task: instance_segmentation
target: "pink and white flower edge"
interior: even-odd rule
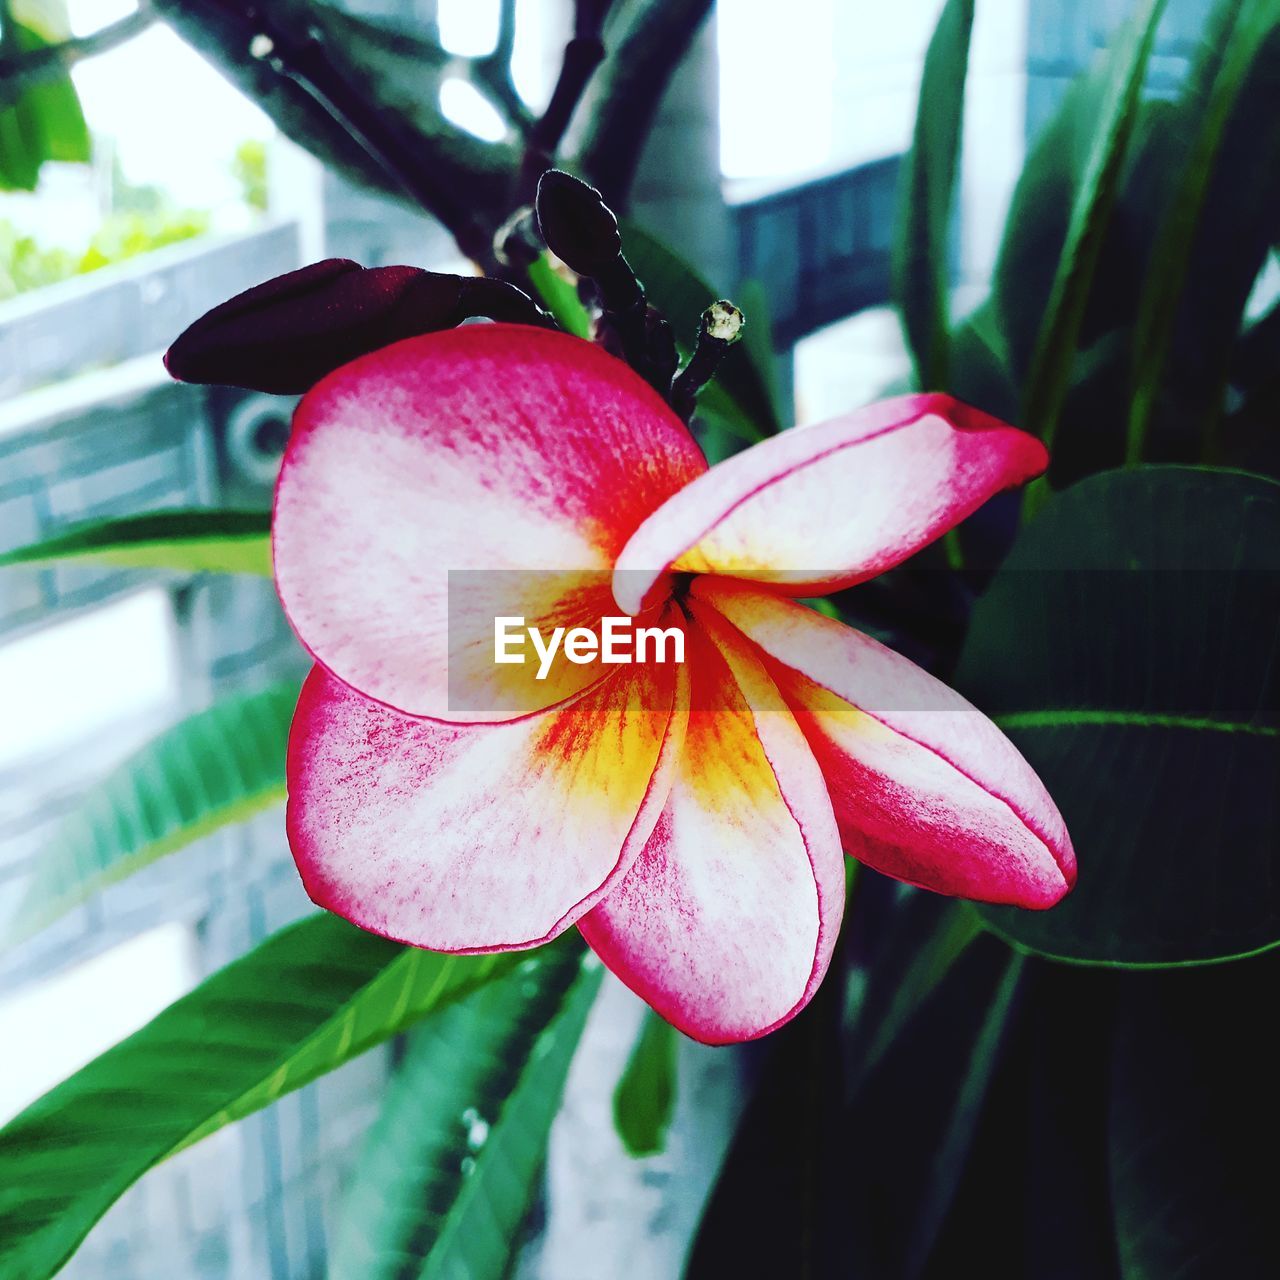
[[[408,339],[342,366],[301,401],[277,487],[273,542],[278,590],[295,629],[317,662],[295,714],[288,761],[290,843],[311,897],[366,929],[431,950],[478,952],[534,946],[575,924],[613,972],[684,1032],[711,1044],[759,1037],[796,1015],[827,970],[844,907],[843,850],[892,876],[945,893],[1036,908],[1052,906],[1074,883],[1074,853],[1060,816],[1035,774],[985,716],[904,657],[788,598],[831,591],[892,568],[1000,491],[1039,474],[1048,458],[1037,440],[942,395],[907,396],[766,441],[710,470],[685,426],[628,367],[587,343],[556,333],[494,323]],[[644,612],[685,630],[688,651],[683,666],[584,668],[504,715],[450,715],[446,608],[449,570],[554,571],[560,598],[533,604],[555,618]]]

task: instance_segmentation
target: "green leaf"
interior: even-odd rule
[[[946,0],[925,57],[912,147],[904,165],[900,215],[893,257],[894,293],[915,365],[919,386],[925,390],[942,390],[948,386],[949,350],[949,231],[959,159],[970,36],[974,13],[974,0]]]
[[[88,792],[58,828],[37,862],[34,878],[8,927],[6,941],[12,944],[28,938],[96,892],[220,828],[243,820],[285,799],[285,758],[289,727],[299,691],[297,681],[286,681],[252,694],[230,697],[176,725],[149,742]]]
[[[840,1125],[841,1149],[860,1155],[841,1170],[836,1202],[851,1206],[842,1231],[849,1240],[847,1274],[919,1276],[962,1180],[984,1105],[1005,1052],[1026,977],[1026,961],[1001,950],[995,940],[984,936],[962,954],[935,989],[924,998],[920,1011],[858,1091]]]
[[[726,1276],[811,1277],[857,1273],[843,1263],[848,1214],[835,1184],[849,1153],[832,1118],[838,1116],[841,1097],[839,1019],[843,992],[839,973],[832,972],[811,1001],[792,1021],[767,1037],[760,1048],[765,1058],[705,1209],[685,1267],[684,1280],[719,1280]],[[833,1250],[829,1237],[834,1227],[842,1238]]]
[[[957,325],[951,336],[947,389],[958,398],[1006,421],[1015,420],[1019,411],[1018,396],[1008,369],[1008,352],[992,300],[989,299]]]
[[[954,683],[1004,729],[1038,773],[1063,814],[1078,856],[1078,883],[1069,898],[1045,913],[981,906],[986,924],[1016,944],[1054,957],[1103,965],[1167,965],[1212,962],[1280,944],[1280,795],[1272,782],[1280,773],[1280,666],[1280,484],[1243,473],[1154,467],[1095,475],[1057,496],[1023,532],[976,609]]]
[[[92,142],[86,121],[73,83],[69,76],[60,76],[32,85],[14,108],[26,118],[31,136],[35,138],[43,160],[88,164],[92,158]],[[25,53],[51,43],[32,29],[18,27],[18,45]]]
[[[921,1180],[908,1253],[906,1275],[913,1278],[921,1274],[950,1207],[973,1141],[999,1056],[1016,1009],[1025,960],[1015,954],[1003,970],[973,1037],[971,1049],[959,1077],[959,1086],[926,1176]]]
[[[591,318],[579,298],[575,287],[558,274],[552,265],[548,253],[542,253],[530,266],[528,270],[530,280],[542,303],[565,331],[584,339],[589,338],[591,333]]]
[[[877,952],[869,972],[867,986],[852,1024],[852,1047],[845,1077],[853,1091],[880,1063],[917,1012],[980,933],[982,927],[969,906],[925,892],[916,892],[896,907],[883,948]]]
[[[1015,1017],[997,1069],[990,1082],[973,1137],[923,1274],[935,1278],[968,1275],[973,1257],[982,1257],[983,1274],[1053,1280],[1118,1280],[1105,1148],[1115,988],[1121,975],[1108,970],[1084,970],[1029,959],[1026,965]]]
[[[1096,131],[1105,87],[1102,66],[1070,84],[1060,106],[1031,144],[1012,196],[993,273],[991,304],[994,315],[990,329],[1006,348],[1008,369],[1019,388],[1024,384],[1065,243],[1070,214]],[[1098,277],[1105,282],[1112,264],[1109,260]]]
[[[636,1158],[660,1153],[665,1149],[667,1132],[674,1112],[677,1089],[677,1034],[672,1026],[652,1010],[647,1010],[634,1046],[613,1094],[613,1119],[615,1129],[629,1155]]]
[[[0,555],[0,568],[18,565],[41,565],[71,559],[128,568],[160,568],[190,572],[211,572],[271,575],[270,514],[256,511],[178,509],[80,524],[57,536]]]
[[[1024,427],[1051,445],[1066,392],[1085,310],[1121,180],[1125,155],[1137,116],[1141,90],[1152,43],[1166,0],[1144,0],[1141,9],[1119,38],[1110,58],[1107,84],[1098,127],[1071,210],[1065,244],[1058,262],[1047,309],[1041,324],[1024,393]]]
[[[772,1052],[739,1126],[692,1249],[686,1280],[726,1276],[905,1277],[927,1245],[911,1244],[932,1235],[955,1189],[984,1099],[1001,1058],[1025,963],[985,933],[967,948],[931,993],[922,994],[919,1012],[848,1100],[843,1095],[838,1064],[843,1054],[859,1052],[858,1028],[845,1044],[833,1037],[812,1005],[766,1042]],[[838,1014],[840,993],[831,990],[834,972],[814,999]]]
[[[741,281],[736,290],[737,300],[745,317],[750,316],[750,323],[743,325],[740,341],[760,386],[758,393],[764,400],[763,422],[775,424],[775,430],[787,426],[780,411],[781,393],[779,385],[772,319],[768,294],[763,284],[754,278]]]
[[[699,396],[699,412],[709,414],[747,440],[755,441],[776,433],[782,427],[772,395],[772,361],[755,340],[745,338],[754,318],[747,312],[743,338],[724,357],[713,380]],[[650,301],[670,321],[680,350],[687,354],[697,333],[701,314],[710,303],[724,296],[661,242],[632,222],[623,224],[623,247],[627,258],[646,289]]]
[[[1222,41],[1209,54],[1216,64],[1197,131],[1153,249],[1140,299],[1134,338],[1133,396],[1130,404],[1126,459],[1133,464],[1143,459],[1150,424],[1173,341],[1179,298],[1189,270],[1189,261],[1227,124],[1261,47],[1280,21],[1280,5],[1274,0],[1243,0],[1234,6]]]
[[[1153,459],[1192,462],[1221,457],[1261,469],[1259,455],[1249,444],[1266,432],[1266,412],[1251,438],[1247,422],[1221,422],[1233,378],[1234,349],[1247,299],[1280,227],[1280,115],[1273,110],[1274,86],[1280,73],[1280,23],[1263,38],[1227,117],[1201,205],[1176,308],[1172,336],[1148,426],[1146,454]],[[1050,477],[1055,487],[1123,462],[1134,371],[1134,330],[1153,252],[1169,218],[1178,219],[1179,185],[1207,116],[1241,0],[1221,0],[1201,33],[1183,89],[1175,100],[1147,99],[1139,107],[1118,197],[1109,217],[1079,335],[1077,358],[1057,431]],[[1011,205],[995,273],[993,297],[1014,381],[1023,386],[1066,236],[1068,216],[1082,183],[1092,145],[1101,130],[1106,85],[1104,65],[1071,87],[1063,104],[1030,152]],[[1002,416],[1018,422],[1017,406]]]
[[[1026,1092],[1011,1081],[1001,1101],[1013,1103],[1010,1137],[1026,1155],[1026,1167],[1014,1170],[1013,1196],[1021,1189],[1028,1205],[1024,1243],[1025,1270],[1039,1280],[1118,1280],[1106,1154],[1111,1055],[1115,1031],[1115,991],[1123,976],[1111,970],[1077,968],[1045,963],[1036,966],[1020,1019],[1030,1039]],[[989,1199],[994,1226],[1007,1220],[1001,1210],[1008,1200]],[[956,1204],[957,1218],[966,1205]]]
[[[273,1102],[530,959],[518,953],[470,957],[442,955],[397,945],[363,932],[332,915],[316,915],[274,935],[248,955],[218,972],[149,1023],[41,1097],[0,1132],[0,1275],[7,1280],[43,1280],[58,1270],[110,1205],[148,1169],[192,1143]]]
[[[1274,1229],[1274,1162],[1280,1142],[1280,1046],[1271,1016],[1280,979],[1280,957],[1274,954],[1224,968],[1124,975],[1118,1010],[1109,1107],[1111,1200],[1114,1207],[1116,1241],[1124,1280],[1216,1280],[1220,1277],[1256,1277],[1280,1275],[1280,1239]]]
[[[41,165],[47,160],[88,163],[92,154],[91,139],[75,88],[68,75],[55,76],[29,86],[10,106],[0,105],[0,190],[35,190]],[[3,53],[23,54],[58,43],[70,33],[63,5],[25,6],[13,15],[0,43]]]
[[[1143,450],[1152,459],[1194,461],[1227,459],[1259,467],[1266,454],[1251,446],[1248,424],[1223,422],[1233,396],[1235,350],[1248,300],[1280,231],[1280,114],[1274,110],[1275,85],[1280,74],[1280,21],[1262,35],[1223,124],[1207,186],[1202,195],[1172,327],[1169,352],[1155,390]],[[1194,165],[1195,149],[1215,109],[1215,93],[1222,90],[1223,54],[1232,47],[1240,0],[1221,0],[1205,30],[1180,100],[1169,105],[1171,118],[1156,149],[1168,174],[1156,191],[1145,227],[1146,244],[1155,246],[1168,218],[1176,218],[1176,202],[1185,198],[1177,185]],[[1133,388],[1133,348],[1130,344],[1122,395]],[[1271,425],[1264,412],[1261,439]]]
[[[576,947],[562,946],[540,950],[517,970],[436,1016],[413,1034],[410,1046],[365,1147],[340,1219],[328,1280],[441,1280],[445,1277],[498,1280],[506,1274],[520,1227],[536,1192],[552,1121],[558,1109],[569,1067],[604,972],[599,962]]]

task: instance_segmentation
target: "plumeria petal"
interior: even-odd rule
[[[461,722],[508,719],[553,705],[600,678],[599,667],[560,664],[553,679],[535,680],[536,664],[496,666],[493,645],[495,616],[523,616],[530,626],[592,624],[614,611],[609,574],[622,545],[647,514],[706,466],[685,426],[628,367],[585,341],[523,326],[473,325],[399,343],[350,363],[317,385],[299,405],[276,492],[273,547],[278,590],[292,624],[311,654],[354,689],[405,712]]]
[[[569,706],[501,725],[459,726],[412,718],[364,698],[317,666],[305,684],[291,733],[288,763],[290,844],[312,900],[375,933],[440,951],[490,951],[530,946],[553,937],[574,922],[620,879],[643,847],[663,807],[687,715],[687,689],[676,702],[678,667],[628,668]]]
[[[999,490],[1025,482],[1047,466],[1047,453],[1039,441],[943,394],[893,398],[828,422],[783,433],[722,462],[668,500],[641,525],[622,552],[615,575],[615,595],[622,608],[634,613],[664,594],[667,571],[709,572],[768,582],[795,594],[821,594],[877,575],[905,559],[965,518]]]
[[[997,727],[965,699],[905,658],[854,629],[797,604],[736,582],[698,579],[692,595],[714,606],[770,657],[769,668],[805,732],[825,775],[847,851],[872,867],[907,882],[952,895],[1035,908],[1050,907],[1068,892],[1075,879],[1075,858],[1063,821],[1036,774]]]
[[[751,647],[711,615],[690,630],[686,659],[694,693],[684,747],[666,806],[644,850],[620,885],[578,923],[586,939],[611,969],[668,1020],[694,1038],[713,1044],[759,1037],[789,1019],[808,1002],[828,967],[843,911],[844,865],[831,805],[811,750]]]

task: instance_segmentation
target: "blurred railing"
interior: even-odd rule
[[[54,535],[79,522],[165,507],[223,505],[267,507],[275,459],[255,454],[264,416],[288,417],[289,401],[175,384],[165,374],[159,355],[175,333],[202,311],[255,282],[299,265],[298,231],[287,223],[235,238],[185,244],[0,304],[0,551]],[[224,691],[259,687],[306,666],[265,580],[65,566],[0,571],[0,921],[7,921],[37,861],[81,792],[158,729],[208,704]],[[318,1274],[325,1206],[336,1194],[341,1162],[326,1143],[343,1148],[363,1125],[386,1071],[380,1050],[345,1072],[169,1163],[126,1196],[67,1268],[69,1280],[117,1276],[131,1280],[269,1275],[287,1280]],[[17,950],[0,951],[0,1004],[86,977],[105,953],[158,926],[183,932],[195,980],[227,963],[309,908],[284,844],[278,812],[221,833],[104,891]],[[46,690],[50,725],[30,722]],[[138,676],[139,652],[155,674]],[[84,698],[69,703],[67,685]]]
[[[283,222],[249,234],[183,243],[0,303],[0,404],[18,394],[97,368],[114,366],[133,357],[162,351],[188,321],[223,299],[267,277],[299,264],[299,239],[297,226]]]
[[[730,213],[736,228],[739,279],[759,282],[768,301],[775,345],[783,351],[813,331],[864,309],[890,300],[890,257],[901,157],[894,156],[780,188],[731,196]]]

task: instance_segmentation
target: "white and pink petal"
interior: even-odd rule
[[[693,697],[685,740],[666,805],[644,849],[625,877],[578,925],[588,941],[616,975],[683,1032],[705,1043],[729,1043],[762,1036],[791,1018],[810,1000],[828,968],[844,908],[844,861],[829,800],[815,758],[759,660],[737,634],[713,618],[695,618],[686,657]]]
[[[486,323],[406,340],[352,361],[319,382],[299,404],[276,490],[272,544],[278,592],[296,632],[317,661],[365,696],[415,715],[459,722],[509,719],[558,703],[599,679],[598,667],[559,663],[551,679],[535,681],[535,664],[497,668],[493,662],[494,616],[523,616],[531,626],[594,625],[614,609],[609,581],[613,565],[630,534],[655,507],[706,468],[700,450],[676,415],[627,366],[586,341],[525,326]]]
[[[558,935],[609,891],[644,847],[665,802],[688,711],[674,667],[614,669],[617,674],[566,706],[508,723],[461,726],[414,718],[366,699],[317,666],[304,686],[291,733],[288,760],[288,836],[305,885],[313,901],[369,931],[430,950],[480,952],[531,946]]]
[[[896,565],[963,520],[998,491],[1020,484],[1044,470],[1048,456],[1040,441],[946,395],[928,394],[890,399],[827,422],[784,432],[720,463],[673,495],[636,530],[617,561],[614,591],[620,606],[633,613],[664,596],[670,572],[712,573],[768,583],[791,594],[820,594],[870,578]]]
[[[876,869],[910,883],[955,896],[1033,908],[1051,907],[1068,892],[1075,880],[1075,857],[1062,817],[1035,773],[1000,730],[961,696],[905,658],[858,631],[796,603],[738,583],[700,579],[692,594],[718,610],[765,653],[769,668],[802,727],[821,766],[847,851]]]

